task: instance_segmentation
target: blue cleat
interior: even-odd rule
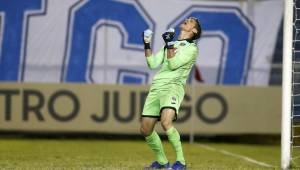
[[[144,168],[145,170],[158,169],[166,169],[170,167],[169,164],[169,163],[162,165],[156,161],[151,164],[151,165]]]
[[[173,170],[186,170],[186,168],[187,170],[186,165],[182,164],[178,161],[176,161],[172,166],[172,167],[168,169]]]

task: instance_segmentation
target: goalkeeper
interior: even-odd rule
[[[140,131],[145,138],[146,142],[153,151],[155,153],[156,159],[153,163],[144,169],[159,169],[166,168],[179,170],[186,169],[186,164],[182,149],[179,133],[172,124],[172,120],[176,120],[181,101],[183,100],[184,94],[184,86],[192,67],[195,62],[198,55],[198,49],[195,40],[201,37],[201,27],[197,18],[191,17],[185,20],[180,26],[180,34],[177,41],[173,41],[175,33],[174,29],[170,29],[161,35],[165,42],[165,46],[154,56],[152,52],[151,47],[152,30],[148,30],[144,31],[143,38],[147,63],[150,69],[154,69],[161,65],[159,72],[155,75],[149,92],[144,105],[142,116]],[[176,155],[176,161],[171,167],[164,151],[160,138],[154,130],[154,126],[159,120],[168,137],[168,139],[175,151]]]

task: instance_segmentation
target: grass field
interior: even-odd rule
[[[70,139],[66,140],[60,139],[0,139],[0,169],[83,169],[134,170],[142,169],[153,160],[153,154],[143,141],[137,140],[130,141],[128,140],[109,140],[91,139],[87,140],[79,139]],[[227,169],[279,169],[280,155],[280,145],[264,145],[244,144],[200,142],[195,144],[183,143],[183,146],[187,161],[188,169],[192,170]],[[171,163],[175,160],[175,156],[169,143],[164,142],[165,150]]]

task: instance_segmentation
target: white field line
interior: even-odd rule
[[[222,154],[234,157],[239,158],[241,159],[249,162],[255,164],[266,167],[271,168],[275,168],[276,166],[271,165],[264,162],[258,161],[253,159],[246,156],[241,155],[226,151],[226,150],[221,149],[217,149],[206,145],[200,144],[199,145],[199,146],[205,149],[216,152],[222,153]]]

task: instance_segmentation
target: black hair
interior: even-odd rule
[[[202,33],[202,30],[200,22],[198,19],[199,18],[193,17],[189,17],[192,19],[196,22],[196,26],[195,27],[197,31],[197,33],[194,33],[194,37],[193,35],[192,40],[195,40],[200,38]]]

